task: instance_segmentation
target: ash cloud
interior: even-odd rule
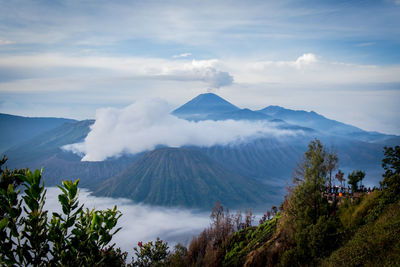
[[[232,120],[216,121],[209,120],[196,122],[183,120],[169,114],[170,108],[165,101],[158,99],[151,100],[139,101],[122,109],[112,108],[104,108],[97,110],[95,123],[91,127],[91,131],[82,143],[66,145],[63,149],[82,155],[82,161],[102,161],[112,157],[118,157],[124,154],[133,154],[154,149],[159,145],[171,147],[180,147],[190,145],[205,147],[216,145],[227,145],[244,142],[255,138],[269,136],[298,135],[298,131],[283,130],[276,128],[276,124],[265,121],[236,121]]]

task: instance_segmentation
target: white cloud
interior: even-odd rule
[[[358,47],[366,47],[375,45],[375,42],[361,42],[363,43],[359,43],[354,46]]]
[[[125,57],[105,57],[85,56],[79,57],[48,53],[26,56],[8,56],[0,57],[0,68],[7,69],[11,72],[15,71],[22,78],[15,80],[0,82],[0,92],[7,92],[53,90],[62,90],[57,85],[57,81],[61,81],[61,85],[74,90],[85,90],[85,80],[89,80],[93,83],[109,80],[124,79],[153,81],[200,82],[204,83],[205,87],[216,88],[232,85],[234,79],[236,83],[251,84],[276,83],[287,84],[288,86],[307,85],[314,88],[322,84],[334,84],[400,83],[400,65],[383,66],[352,64],[341,62],[335,62],[323,60],[313,53],[306,53],[291,61],[265,61],[236,58],[225,59],[191,60],[184,59],[178,60],[172,60],[157,58]],[[74,81],[70,83],[62,82],[67,80]]]
[[[205,83],[210,87],[217,88],[231,85],[233,81],[233,77],[227,72],[220,69],[222,66],[217,59],[203,60],[169,60],[157,58],[123,57],[80,57],[66,56],[59,54],[40,54],[28,56],[8,56],[0,58],[0,67],[10,69],[18,69],[20,73],[30,75],[36,72],[40,76],[44,76],[47,80],[49,75],[60,76],[64,79],[69,76],[78,78],[87,76],[102,79],[105,77],[118,77],[122,78],[164,80],[187,81],[201,81]],[[0,91],[5,91],[10,88],[15,91],[11,84],[0,86]],[[39,86],[32,89],[32,86],[23,86],[22,90],[41,90]],[[86,75],[81,73],[87,73]]]
[[[219,88],[222,86],[227,86],[233,84],[233,77],[227,72],[222,71],[218,70],[219,61],[215,59],[210,60],[193,60],[182,65],[178,64],[172,65],[168,67],[164,67],[159,76],[166,77],[170,77],[171,79],[184,80],[199,80],[204,82],[213,88]]]
[[[296,59],[295,64],[297,68],[301,68],[302,66],[312,64],[317,62],[317,58],[314,54],[310,53],[306,53]]]
[[[183,54],[175,55],[174,54],[173,58],[181,58],[188,57],[192,55],[191,53],[181,53]]]
[[[169,114],[170,109],[167,103],[161,100],[148,100],[146,101],[139,101],[123,109],[109,108],[105,108],[97,110],[96,115],[96,120],[89,133],[83,143],[68,145],[62,148],[78,153],[81,153],[85,155],[82,160],[87,161],[101,161],[114,156],[119,156],[124,153],[134,154],[140,152],[154,149],[158,145],[163,145],[171,147],[179,147],[187,145],[206,146],[210,146],[218,144],[227,145],[236,142],[243,142],[252,137],[269,136],[294,135],[302,132],[295,132],[277,129],[275,124],[268,122],[232,121],[234,120],[220,121],[208,121],[192,122],[177,118]]]
[[[122,251],[127,251],[131,254],[139,241],[147,242],[152,241],[159,237],[164,241],[169,243],[171,249],[175,243],[181,242],[186,245],[191,241],[192,237],[199,233],[210,224],[209,213],[202,213],[187,209],[159,207],[137,204],[127,199],[119,199],[91,196],[89,190],[81,189],[79,195],[79,200],[81,204],[85,204],[85,208],[93,208],[103,210],[110,208],[117,204],[118,210],[122,212],[122,216],[117,224],[116,228],[123,227],[114,237],[110,243],[116,243],[116,247],[121,247]],[[61,193],[59,189],[54,187],[47,188],[47,194],[45,208],[49,210],[49,215],[53,212],[61,212],[57,197]]]
[[[6,45],[13,44],[15,43],[9,40],[0,38],[0,45]]]
[[[4,105],[0,105],[1,112],[21,114],[21,110],[26,109],[24,114],[46,116],[56,114],[55,105],[71,111],[57,115],[78,118],[94,118],[95,109],[101,106],[118,106],[127,105],[135,100],[147,97],[162,97],[177,106],[205,91],[224,86],[218,93],[241,107],[262,108],[270,104],[282,105],[290,108],[313,109],[325,115],[333,114],[327,107],[333,104],[325,95],[329,90],[331,95],[345,99],[353,98],[354,105],[344,106],[345,101],[335,102],[335,115],[331,117],[346,122],[370,130],[398,133],[399,126],[393,113],[398,113],[398,105],[394,104],[389,107],[386,103],[398,100],[400,79],[400,65],[371,65],[351,64],[344,62],[333,62],[313,53],[301,54],[289,60],[260,60],[256,58],[229,58],[202,60],[147,58],[140,57],[72,56],[46,53],[42,54],[18,56],[0,56],[0,97],[4,101],[14,101],[18,99],[19,107],[6,110]],[[349,120],[349,114],[359,113],[368,114],[372,109],[375,114],[381,114],[380,123],[364,115],[363,120]],[[37,113],[38,108],[27,109],[35,98],[42,105],[42,109],[52,106],[46,113]],[[375,90],[379,98],[364,92]],[[80,107],[69,108],[70,103],[80,103]],[[382,89],[387,90],[389,85],[392,92],[383,94]],[[272,102],[275,94],[282,94],[280,98]],[[365,101],[375,105],[364,106]]]
[[[310,53],[306,53],[301,56],[300,56],[294,61],[264,61],[252,63],[251,61],[248,61],[249,64],[253,64],[255,68],[259,70],[263,70],[268,67],[273,68],[280,68],[283,72],[285,67],[286,68],[293,69],[291,68],[301,69],[309,65],[314,64],[318,62],[317,57],[315,54]]]
[[[35,81],[27,81],[32,85],[28,87],[24,84],[18,85],[21,80],[4,82],[0,84],[0,91],[34,91],[49,87],[56,89],[57,85],[45,86],[50,78],[52,85],[60,76],[63,80],[81,78],[96,79],[100,81],[109,78],[145,80],[198,81],[205,83],[208,87],[217,88],[232,85],[234,77],[237,83],[251,84],[274,83],[279,83],[291,85],[302,84],[307,84],[311,87],[315,87],[319,84],[339,84],[396,83],[400,82],[400,66],[396,65],[381,66],[352,64],[341,62],[335,62],[320,60],[314,53],[306,53],[292,61],[263,61],[247,59],[238,59],[180,60],[170,60],[158,58],[123,57],[92,57],[88,56],[76,57],[57,54],[40,54],[28,56],[5,56],[0,58],[0,68],[12,70],[18,70],[19,75],[31,75],[36,73],[39,78],[34,78],[38,81],[45,80],[35,86]],[[75,90],[80,90],[79,84],[74,85]]]
[[[396,83],[400,82],[400,65],[395,65],[381,66],[371,65],[349,64],[350,63],[328,61],[319,59],[315,54],[307,53],[292,61],[268,61],[242,60],[234,59],[223,61],[225,69],[234,76],[236,83],[250,84],[277,83],[289,86],[307,85],[311,88],[315,88],[323,84],[337,85],[350,84],[359,84]]]

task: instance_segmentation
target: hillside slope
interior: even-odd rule
[[[0,142],[0,153],[15,145],[19,144],[32,138],[40,134],[50,130],[58,127],[65,123],[69,122],[70,123],[75,121],[75,120],[59,118],[35,118],[18,116],[0,113],[0,127],[1,131]]]
[[[382,214],[378,218],[376,221],[369,222],[358,227],[353,237],[345,243],[340,248],[333,252],[329,258],[324,261],[322,265],[327,266],[398,266],[400,265],[400,201],[396,201],[398,202],[387,206]],[[368,201],[366,198],[364,202]]]
[[[189,149],[162,148],[148,153],[120,174],[106,181],[95,191],[96,195],[115,197],[125,197],[136,201],[155,205],[174,206],[182,206],[208,209],[218,201],[229,207],[252,206],[264,205],[268,203],[270,193],[267,187],[251,179],[246,179],[225,169],[217,163],[198,151]]]
[[[60,152],[62,146],[73,143],[82,142],[89,132],[90,130],[89,126],[94,123],[92,120],[87,120],[83,121],[66,123],[56,128],[43,133],[7,150],[5,153],[9,159],[8,164],[13,167],[22,168],[27,166],[20,166],[25,165],[31,167],[39,168],[38,164],[40,165],[43,161],[49,158]]]

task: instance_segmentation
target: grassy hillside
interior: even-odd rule
[[[264,216],[265,221],[255,227],[247,223],[245,228],[236,223],[238,218],[225,213],[221,220],[214,222],[190,243],[186,260],[188,265],[195,266],[350,266],[400,266],[400,147],[386,148],[382,166],[385,172],[381,183],[382,189],[355,195],[345,195],[338,201],[329,202],[321,189],[326,180],[326,166],[324,162],[329,154],[318,141],[310,143],[302,166],[303,176],[289,191],[277,214],[271,218],[269,212]]]
[[[339,218],[343,224],[338,224],[338,234],[341,240],[337,245],[338,247],[329,252],[327,256],[320,258],[316,255],[313,263],[319,266],[400,266],[400,201],[393,203],[384,206],[379,216],[374,219],[370,215],[375,212],[374,208],[381,202],[382,193],[377,191],[373,194],[365,196],[354,204],[346,205],[339,207]],[[233,249],[228,250],[223,261],[225,266],[254,266],[277,265],[290,266],[290,264],[283,263],[281,258],[293,245],[284,236],[288,232],[284,229],[276,227],[283,215],[279,215],[272,220],[266,222],[254,229],[250,228],[235,233],[231,239],[228,247]],[[294,265],[302,266],[310,264],[309,263],[298,263]],[[337,241],[336,237],[326,241]],[[263,242],[257,242],[257,240],[266,240]]]
[[[375,206],[379,205],[380,198],[372,195],[366,197],[357,205],[345,211],[344,215],[353,217],[356,222],[361,222],[360,224],[348,229],[354,231],[354,235],[349,239],[345,241],[341,247],[333,252],[330,257],[322,261],[321,265],[328,266],[394,266],[400,266],[400,201],[386,206],[380,216],[375,220],[368,220],[364,222],[368,215],[373,211]],[[366,213],[366,216],[362,216],[362,213]]]

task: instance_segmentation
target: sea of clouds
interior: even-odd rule
[[[139,241],[146,242],[155,241],[158,237],[167,243],[171,251],[178,242],[188,247],[192,239],[211,224],[210,215],[211,211],[208,212],[178,207],[169,207],[153,206],[135,203],[129,199],[119,198],[99,197],[93,196],[89,190],[82,188],[79,191],[79,203],[84,204],[84,208],[102,210],[111,209],[116,205],[118,209],[122,214],[115,229],[121,227],[121,230],[111,240],[110,245],[115,243],[116,247],[120,247],[122,251],[126,251],[130,254],[127,259],[129,263],[134,253],[133,248],[137,246]],[[61,206],[58,201],[58,196],[62,191],[56,187],[48,187],[44,209],[49,211],[49,216],[53,212],[62,213]],[[264,215],[261,213],[255,213],[253,219],[253,225],[257,225],[259,220]],[[236,211],[231,211],[231,213],[236,213]]]
[[[199,234],[202,230],[210,225],[209,213],[201,212],[187,209],[159,207],[133,203],[131,200],[92,196],[89,191],[85,189],[81,189],[79,195],[79,200],[80,204],[84,204],[86,208],[94,208],[99,210],[112,209],[116,204],[118,209],[122,214],[117,226],[122,228],[113,238],[111,243],[116,243],[116,247],[120,247],[124,251],[128,251],[130,255],[133,255],[133,247],[136,247],[139,241],[147,242],[156,240],[157,236],[168,243],[171,249],[179,242],[187,246],[193,237]],[[49,187],[47,191],[45,209],[49,211],[49,215],[52,212],[61,212],[61,206],[58,202],[57,196],[61,193],[61,189],[54,187]]]
[[[170,114],[170,107],[167,102],[160,99],[147,99],[149,100],[138,101],[124,108],[102,108],[97,110],[95,123],[91,127],[91,131],[83,142],[64,146],[63,149],[82,155],[82,161],[102,161],[112,157],[116,157],[126,154],[133,154],[154,149],[159,145],[171,147],[178,147],[190,145],[206,147],[216,145],[226,145],[248,141],[249,139],[268,136],[278,136],[298,135],[300,131],[285,130],[277,128],[277,123],[266,121],[238,121],[232,120],[216,121],[208,120],[195,122],[178,118]]]

